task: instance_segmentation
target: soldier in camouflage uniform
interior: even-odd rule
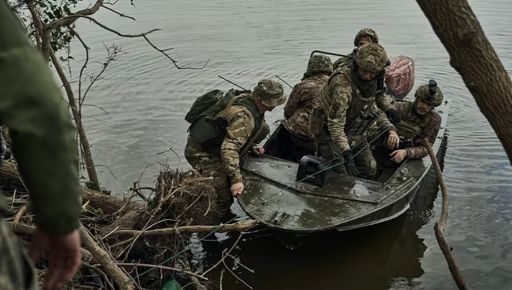
[[[399,149],[392,148],[391,150],[383,146],[379,146],[376,152],[386,156],[389,160],[395,163],[400,163],[406,159],[420,159],[428,155],[427,148],[420,143],[425,139],[432,144],[435,140],[441,123],[441,118],[439,114],[433,111],[434,107],[439,106],[443,100],[443,94],[435,81],[431,80],[428,84],[421,85],[415,92],[415,102],[403,101],[395,104],[402,117],[400,122],[396,124],[397,128],[397,133],[400,139]]]
[[[367,43],[379,43],[379,39],[376,31],[370,28],[361,28],[356,35],[354,41],[354,50],[345,57],[341,57],[333,63],[333,70],[340,70],[345,67],[350,66],[357,52],[358,48]]]
[[[338,71],[342,70],[347,67],[351,67],[354,61],[358,49],[363,45],[369,43],[379,43],[379,39],[376,31],[370,28],[362,28],[356,35],[354,41],[354,45],[355,47],[352,52],[345,57],[341,57],[333,63],[333,71]],[[381,75],[378,76],[378,88],[376,96],[376,103],[377,107],[384,111],[391,122],[396,123],[400,121],[400,117],[394,106],[395,101],[393,97],[385,94],[384,79],[384,70]]]
[[[74,139],[75,131],[69,117],[68,107],[62,98],[60,91],[54,82],[46,62],[35,48],[31,46],[24,30],[4,0],[0,0],[0,77],[0,123],[9,127],[12,144],[12,149],[19,166],[19,170],[30,193],[31,203],[36,228],[29,251],[32,260],[37,261],[43,252],[48,252],[49,269],[46,281],[48,289],[59,289],[72,278],[80,263],[80,238],[78,230],[81,205],[77,167],[78,159],[76,150],[77,144]],[[0,219],[0,290],[38,289],[35,275],[19,244],[10,232],[8,223]],[[0,218],[3,218],[8,210],[5,198],[0,198]]]
[[[310,126],[312,131],[317,135],[318,154],[328,161],[336,157],[344,160],[344,166],[336,167],[337,171],[346,172],[351,175],[369,178],[375,175],[377,171],[377,164],[367,143],[366,137],[368,128],[375,122],[384,130],[396,131],[395,127],[391,124],[382,111],[378,109],[375,103],[375,96],[377,88],[376,78],[383,70],[387,62],[387,55],[383,47],[378,44],[370,43],[362,46],[358,51],[353,65],[333,73],[322,90],[319,108],[315,110]],[[390,146],[396,146],[400,139],[390,136]],[[357,151],[358,155],[354,157]]]
[[[312,112],[314,107],[317,107],[322,87],[324,86],[332,72],[332,63],[329,57],[322,55],[313,55],[309,61],[307,69],[302,80],[299,84],[295,85],[290,95],[284,108],[284,113],[285,119],[282,124],[285,129],[289,132],[293,147],[293,157],[294,161],[299,161],[302,156],[307,155],[314,155],[316,150],[314,142],[314,135],[310,132],[309,125]]]
[[[212,132],[214,141],[201,144],[193,140],[194,130],[202,130],[192,126],[185,150],[185,157],[192,167],[203,175],[212,177],[216,191],[215,201],[214,219],[221,219],[229,214],[229,209],[233,201],[233,196],[237,197],[243,193],[244,187],[242,176],[240,170],[240,160],[250,151],[257,154],[264,154],[263,147],[253,146],[262,140],[269,131],[264,119],[264,113],[285,102],[286,98],[283,94],[283,88],[280,83],[270,80],[260,80],[253,91],[238,96],[234,103],[217,113],[215,117],[224,121],[225,127],[216,132]]]

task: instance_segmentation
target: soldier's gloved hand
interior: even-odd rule
[[[393,109],[389,109],[385,111],[387,118],[394,124],[395,124],[399,123],[401,119],[401,115],[400,114],[397,110]]]
[[[344,164],[348,174],[354,176],[358,176],[359,174],[359,172],[356,167],[355,164],[352,152],[351,150],[347,150],[343,152],[344,162]]]

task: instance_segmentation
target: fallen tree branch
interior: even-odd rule
[[[443,254],[448,264],[451,275],[457,285],[459,289],[463,290],[467,289],[466,285],[465,283],[447,242],[444,237],[444,232],[446,227],[448,216],[448,194],[446,185],[438,162],[435,154],[433,151],[429,142],[423,139],[423,144],[427,149],[430,157],[432,161],[433,166],[436,172],[438,181],[442,194],[442,208],[441,215],[438,222],[436,223],[434,227],[436,238]]]
[[[102,248],[96,243],[87,230],[81,225],[80,230],[83,245],[87,250],[91,252],[95,260],[99,262],[102,266],[107,274],[113,279],[115,283],[120,289],[125,290],[135,290],[136,286],[128,275],[121,269],[113,258],[109,254],[109,253]]]
[[[128,226],[132,221],[136,222],[136,217],[124,217],[123,213],[130,213],[130,215],[136,215],[145,212],[144,206],[133,202],[126,204],[126,201],[121,198],[111,195],[104,194],[86,187],[81,187],[81,195],[84,202],[89,201],[89,206],[100,209],[106,214],[118,213],[121,217],[117,224]],[[0,168],[0,178],[3,183],[10,183],[23,185],[17,170],[12,162],[3,162]],[[122,208],[124,209],[120,212],[117,212]]]
[[[130,236],[147,236],[170,235],[177,234],[185,232],[224,232],[237,231],[241,232],[246,231],[255,227],[258,225],[258,222],[254,220],[248,220],[230,224],[224,224],[208,226],[202,225],[185,226],[170,228],[166,228],[150,230],[119,230],[112,233],[111,236],[127,235]]]

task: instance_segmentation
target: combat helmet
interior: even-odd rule
[[[263,105],[270,107],[274,107],[282,104],[287,100],[283,93],[283,87],[281,83],[268,79],[264,79],[259,81],[257,85],[254,88],[253,92],[260,100]]]
[[[358,49],[354,60],[358,67],[371,72],[378,73],[382,71],[388,63],[388,59],[387,54],[384,48],[380,44],[374,43],[369,43],[363,45]]]
[[[438,88],[437,84],[435,80],[430,80],[428,84],[426,84],[419,86],[415,93],[415,99],[419,99],[428,104],[434,106],[440,106],[443,100],[443,94],[439,87]]]
[[[359,31],[356,35],[354,41],[354,46],[358,46],[359,42],[362,37],[366,37],[370,38],[373,42],[374,43],[378,43],[379,41],[376,31],[370,28],[364,28],[360,30]]]
[[[324,73],[331,74],[332,72],[332,63],[331,59],[327,56],[326,55],[316,54],[318,55],[314,55],[309,59],[308,66],[306,73],[310,75],[320,73]]]

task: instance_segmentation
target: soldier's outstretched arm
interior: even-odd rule
[[[223,142],[221,146],[221,158],[231,183],[231,185],[243,182],[240,170],[240,152],[249,139],[255,126],[255,124],[251,114],[244,109],[237,110],[233,109],[231,112],[227,112],[226,119],[228,123],[227,131]]]
[[[78,268],[80,260],[80,241],[78,231],[81,204],[79,190],[77,144],[74,138],[74,130],[67,107],[45,61],[37,50],[31,46],[21,25],[12,13],[4,0],[0,0],[0,84],[0,122],[7,125],[11,133],[13,152],[19,165],[20,172],[29,191],[35,216],[34,220],[38,228],[37,234],[33,238],[33,245],[37,245],[39,251],[49,251],[50,269],[48,283],[50,289],[60,287],[72,277]]]

